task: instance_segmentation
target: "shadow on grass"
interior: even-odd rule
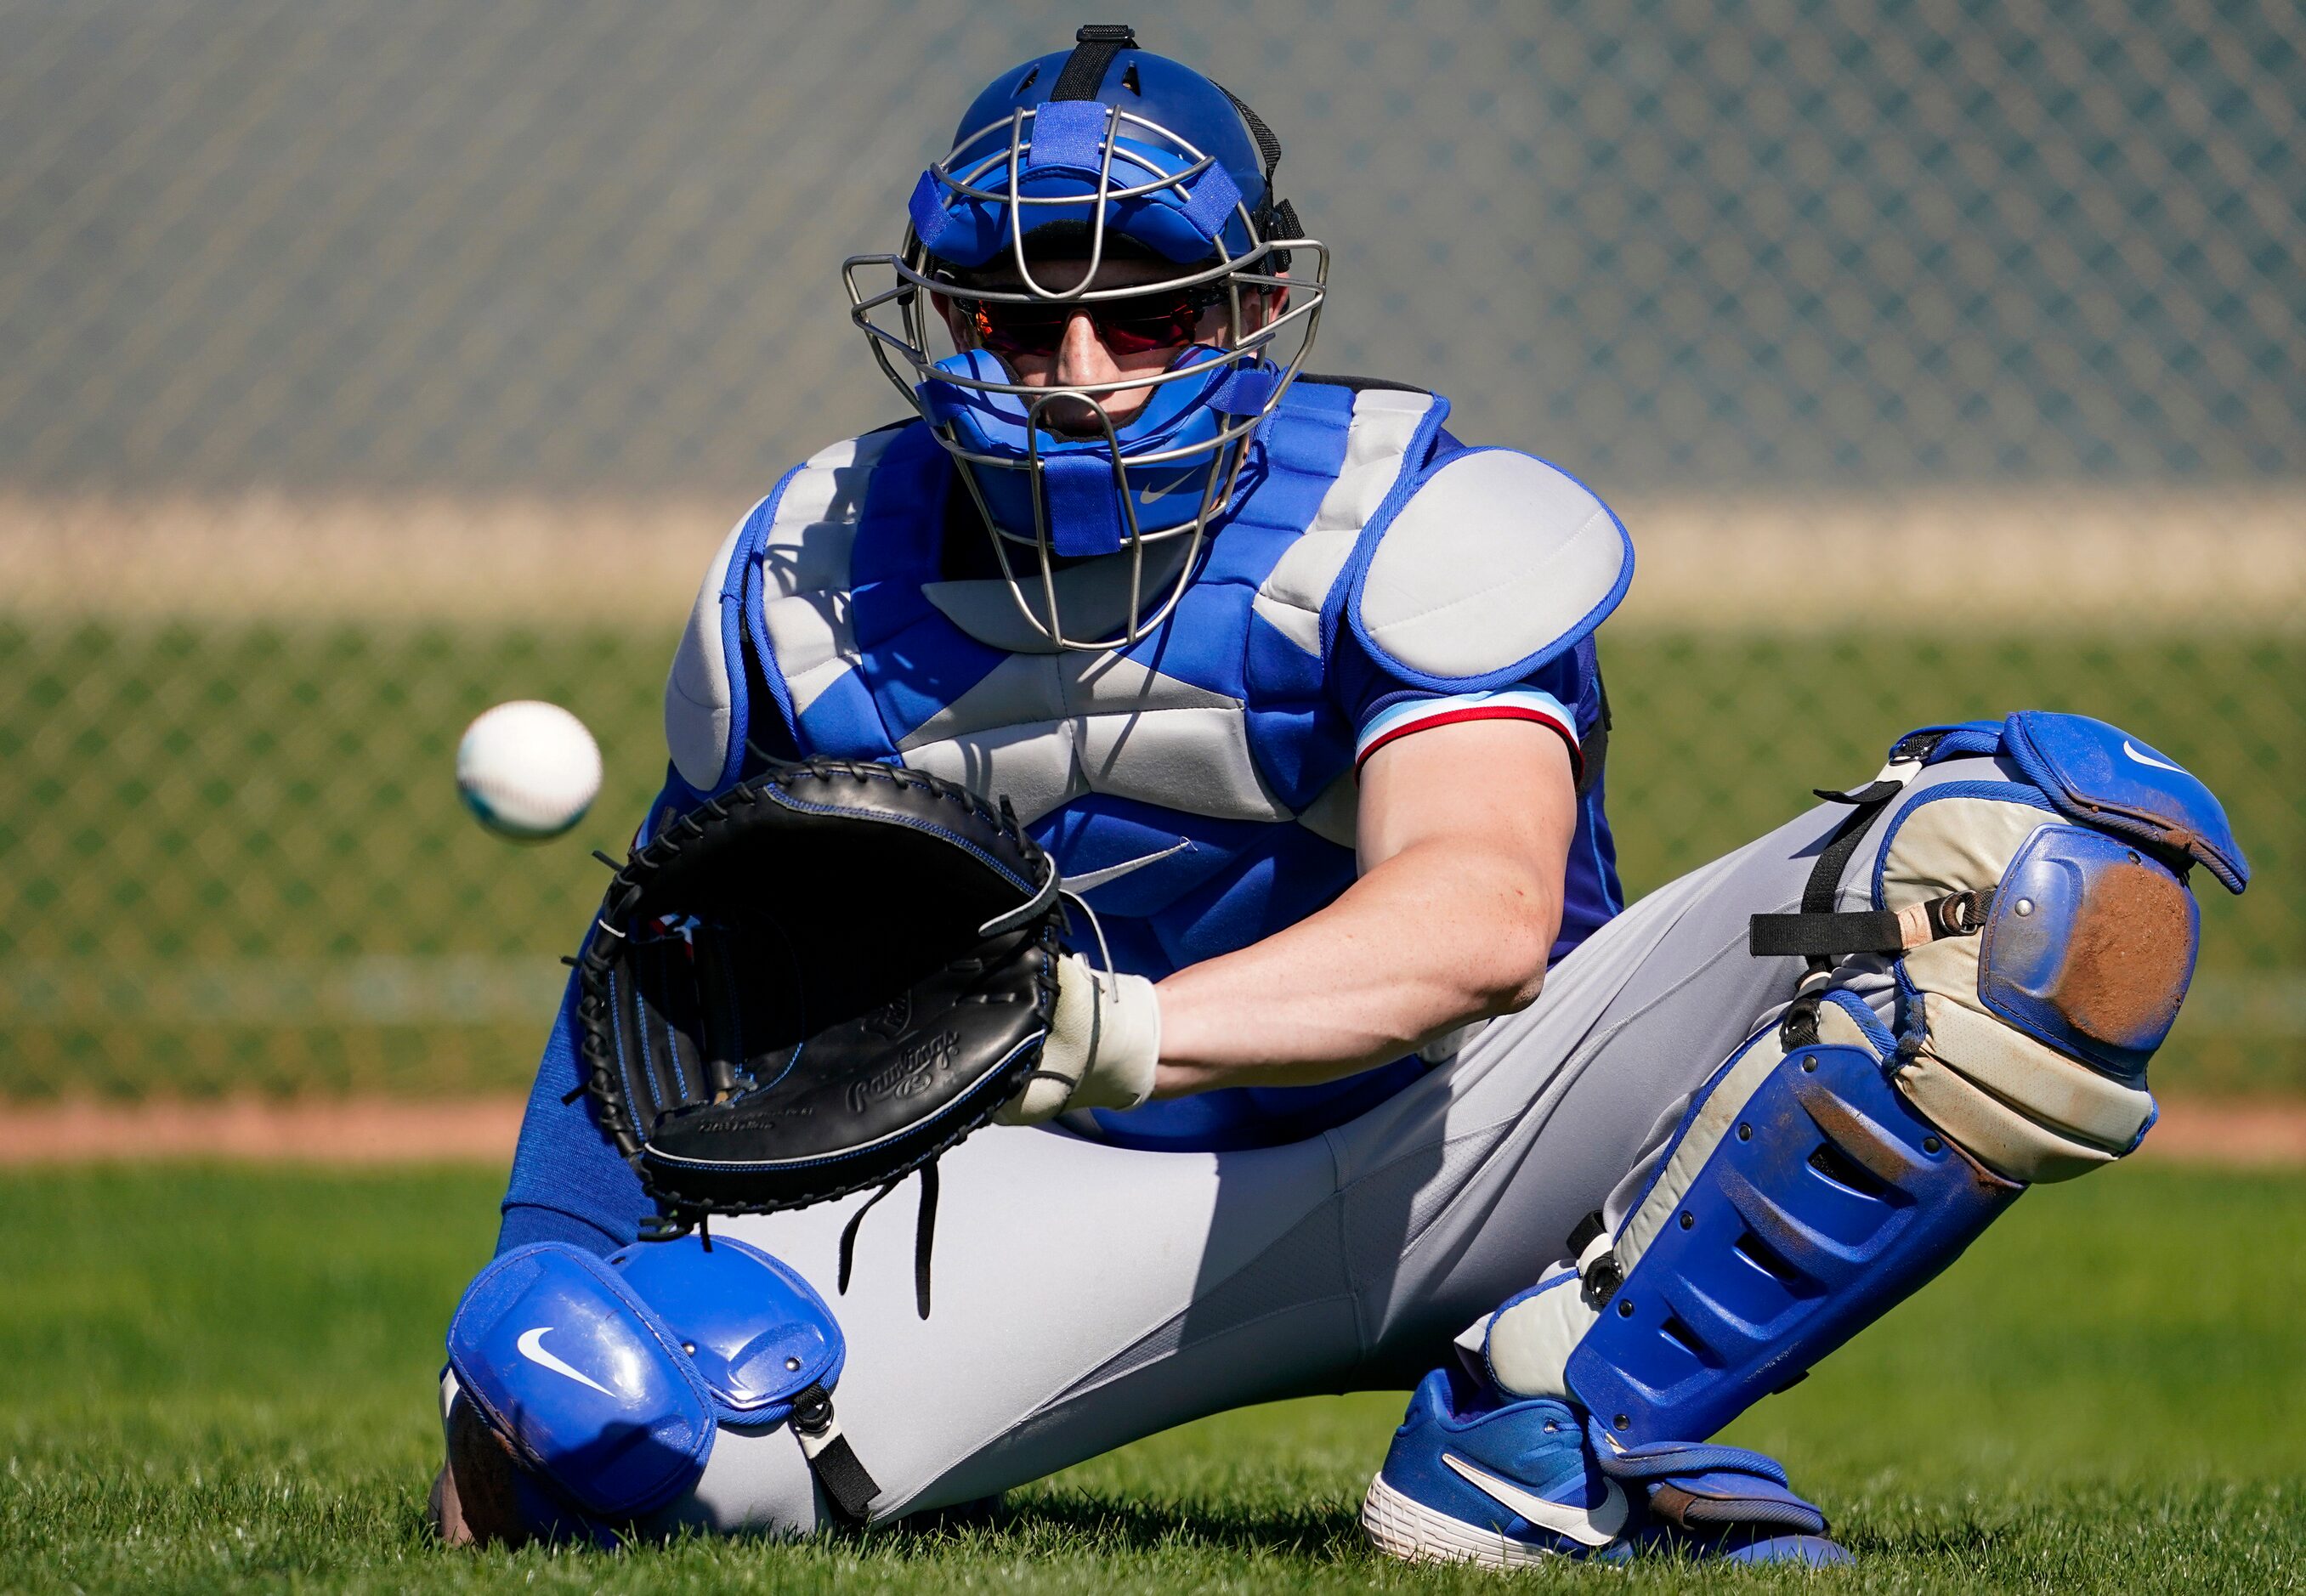
[[[922,1516],[923,1522],[905,1521],[903,1532],[928,1538],[997,1536],[1022,1542],[1045,1542],[1053,1538],[1095,1551],[1206,1550],[1333,1558],[1365,1549],[1356,1507],[1322,1500],[1267,1506],[1200,1498],[1152,1499],[1064,1489],[1032,1491],[1018,1500]]]
[[[1311,1499],[1302,1506],[1224,1503],[1204,1498],[1142,1499],[1078,1490],[1025,1488],[1014,1500],[990,1500],[914,1515],[869,1529],[834,1527],[786,1542],[798,1549],[877,1561],[934,1560],[941,1557],[1062,1553],[1090,1558],[1134,1553],[1202,1553],[1308,1558],[1327,1561],[1360,1556],[1367,1550],[1355,1506]],[[688,1526],[669,1536],[600,1548],[562,1537],[538,1548],[552,1557],[676,1553],[685,1548],[774,1543],[777,1536],[741,1534],[724,1538]],[[393,1515],[407,1543],[448,1551],[433,1534],[421,1496]],[[515,1549],[481,1549],[501,1555]]]

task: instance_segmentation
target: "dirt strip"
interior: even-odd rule
[[[1898,602],[1866,613],[1871,627],[2014,627],[2030,635],[2064,627],[2297,628],[2306,607],[2306,480],[2254,485],[2127,487],[2048,482],[1867,491],[1621,493],[1615,503],[1638,548],[1638,574],[1619,624],[1785,631],[1850,625],[1846,606],[1785,602],[1821,571],[1841,573],[1875,562],[1895,573]],[[649,498],[252,493],[208,497],[35,494],[0,487],[0,615],[21,619],[520,624],[615,623],[653,636],[677,630],[714,550],[747,507],[742,496]]]
[[[441,1161],[508,1164],[525,1102],[523,1096],[508,1095],[437,1101],[359,1097],[348,1098],[106,1101],[92,1098],[0,1107],[0,1166],[126,1160],[140,1163],[201,1159],[356,1166]]]
[[[367,1165],[444,1161],[502,1164],[510,1159],[525,1101],[508,1095],[431,1102],[374,1098],[115,1103],[87,1099],[0,1106],[0,1165],[208,1160]],[[2181,1099],[2163,1105],[2162,1118],[2140,1154],[2157,1162],[2257,1168],[2306,1167],[2306,1099]]]
[[[2179,1100],[2162,1103],[2160,1118],[2139,1151],[2162,1162],[2210,1164],[2236,1167],[2272,1168],[2306,1166],[2306,1100],[2278,1098]]]

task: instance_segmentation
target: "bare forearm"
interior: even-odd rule
[[[1375,866],[1330,907],[1269,939],[1178,972],[1158,985],[1163,1027],[1157,1096],[1176,1096],[1221,1086],[1307,1084],[1337,1079],[1401,1056],[1457,1026],[1522,1006],[1535,997],[1560,917],[1560,884],[1509,851],[1453,838],[1413,845]]]

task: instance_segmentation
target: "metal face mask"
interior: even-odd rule
[[[1302,367],[1326,292],[1327,247],[1300,236],[1294,209],[1271,196],[1278,141],[1245,105],[1191,68],[1137,48],[1127,27],[1083,27],[1074,49],[1022,64],[988,88],[965,115],[948,157],[925,172],[911,200],[908,234],[897,254],[853,257],[843,267],[853,313],[879,364],[951,452],[990,533],[1002,573],[1024,619],[1055,646],[1093,652],[1129,646],[1162,623],[1191,579],[1203,541],[1238,499],[1259,429]],[[1187,305],[1223,310],[1224,337],[1183,344],[1163,369],[1092,387],[1027,385],[995,349],[1046,342],[1073,312],[1089,313],[1115,347],[1147,347],[1167,320],[1191,329]],[[1123,556],[1110,569],[1128,591],[1122,627],[1104,637],[1069,634],[1058,601],[1061,564]],[[1085,238],[1086,269],[1061,288],[1036,277],[1029,239],[1037,230],[1066,222],[1065,235]],[[947,358],[931,354],[932,295],[961,299],[988,337]],[[1114,237],[1176,270],[1118,285],[1099,277]],[[1115,394],[1146,389],[1142,408],[1117,421],[1108,406]],[[1158,593],[1147,593],[1148,548],[1174,544],[1157,558]],[[893,286],[868,292],[866,273],[887,270]],[[998,286],[983,286],[985,268],[1002,265]],[[1020,581],[1019,550],[1035,559]]]

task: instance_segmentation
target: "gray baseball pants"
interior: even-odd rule
[[[917,1317],[909,1186],[862,1225],[850,1291],[835,1294],[838,1237],[863,1197],[801,1212],[715,1222],[796,1267],[833,1306],[850,1348],[834,1400],[844,1432],[881,1487],[876,1519],[979,1498],[1184,1421],[1228,1408],[1297,1395],[1406,1387],[1450,1355],[1451,1340],[1559,1259],[1567,1233],[1669,1136],[1690,1093],[1795,990],[1801,962],[1747,954],[1748,916],[1796,909],[1816,851],[1847,809],[1826,806],[1641,900],[1555,967],[1534,1005],[1487,1025],[1455,1058],[1365,1114],[1314,1139],[1268,1149],[1212,1154],[1124,1150],[1047,1129],[987,1128],[942,1158],[932,1318]],[[794,1438],[782,1425],[756,1432],[723,1429],[701,1482],[662,1517],[724,1530],[808,1531],[831,1518]],[[1845,899],[1864,893],[1879,827],[1844,874]],[[1909,791],[1978,771],[1962,759],[1924,772]]]

